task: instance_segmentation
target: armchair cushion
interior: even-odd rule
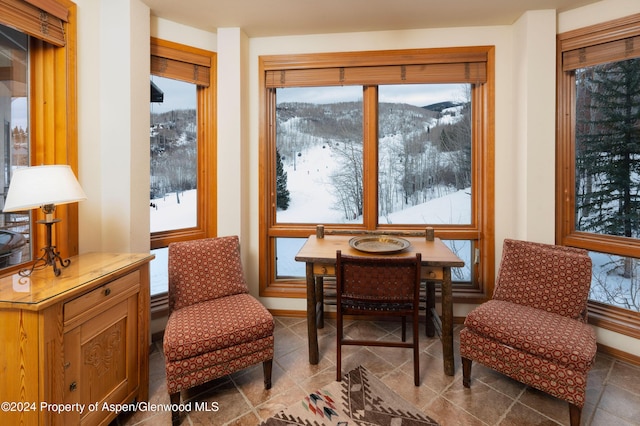
[[[591,279],[591,261],[584,250],[508,239],[504,243],[503,255],[498,274],[493,298],[532,307],[571,318],[584,320]]]
[[[237,236],[223,237],[181,242],[174,245],[169,252],[168,269],[170,290],[169,306],[170,312],[193,304],[226,296],[242,293],[248,293],[248,288],[244,276],[239,254],[239,240]]]
[[[583,371],[588,371],[594,359],[596,348],[596,335],[591,327],[579,321],[549,312],[500,300],[490,300],[470,312],[465,321],[465,326],[478,335],[486,337],[496,342],[532,355],[538,358],[542,358],[572,370]],[[494,350],[500,350],[498,345]]]
[[[225,359],[232,359],[251,351],[261,350],[262,348],[249,347],[257,341],[271,337],[271,346],[273,346],[273,337],[274,323],[273,318],[267,309],[253,297],[248,294],[237,294],[232,296],[211,300],[182,308],[173,312],[169,318],[164,337],[164,350],[166,361],[171,362],[187,359],[210,353],[217,353],[218,363]],[[237,356],[232,353],[222,354],[227,349],[240,352]]]

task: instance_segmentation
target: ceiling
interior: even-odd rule
[[[475,26],[508,25],[513,23],[527,10],[554,9],[561,12],[599,1],[594,0],[385,0],[155,0],[142,0],[150,7],[152,15],[206,31],[217,32],[217,28],[232,27],[241,28],[248,37],[256,37],[351,32]]]

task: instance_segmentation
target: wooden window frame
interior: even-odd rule
[[[557,36],[557,96],[556,175],[557,179],[556,192],[556,240],[558,244],[582,248],[593,251],[631,257],[640,258],[640,239],[634,239],[575,231],[575,124],[576,120],[575,101],[575,68],[589,66],[607,61],[615,61],[637,56],[640,52],[639,45],[630,41],[640,40],[640,13],[627,17],[567,32]],[[594,301],[589,301],[589,322],[599,327],[636,338],[640,338],[640,313]]]
[[[215,236],[217,220],[216,169],[217,160],[216,131],[216,71],[216,53],[152,37],[150,41],[152,61],[150,74],[181,80],[197,85],[198,179],[198,186],[197,190],[198,204],[197,210],[198,222],[196,227],[151,233],[150,238],[151,249],[167,247],[171,242],[197,239]]]
[[[29,44],[29,113],[30,161],[31,165],[65,164],[70,165],[75,174],[78,174],[77,80],[76,69],[77,24],[76,15],[76,4],[67,0],[49,0],[58,13],[63,15],[62,9],[66,10],[66,22],[61,20],[65,42],[53,44],[35,33],[26,32],[24,28],[18,29],[30,35]],[[53,228],[54,244],[64,258],[77,255],[79,251],[78,203],[59,205],[56,209],[56,217],[62,220]],[[30,227],[32,239],[31,249],[33,260],[2,269],[2,275],[12,273],[33,263],[41,249],[47,245],[45,231],[35,221],[44,219],[41,209],[32,210]],[[20,28],[20,25],[3,21],[4,25]],[[9,15],[4,18],[9,19]]]
[[[475,46],[470,47],[310,54],[262,56],[259,59],[260,91],[259,153],[260,169],[259,195],[260,209],[259,232],[259,274],[260,296],[302,298],[306,297],[306,284],[304,279],[275,279],[275,240],[280,237],[291,238],[305,238],[315,232],[315,224],[277,224],[275,208],[275,128],[269,125],[275,113],[275,87],[286,85],[288,69],[294,77],[292,85],[316,85],[316,81],[310,82],[301,78],[317,78],[324,85],[341,83],[334,78],[347,78],[349,68],[360,70],[365,67],[400,67],[424,64],[435,67],[463,62],[483,57],[486,67],[474,75],[481,77],[473,89],[473,159],[472,168],[476,173],[473,179],[472,220],[470,225],[433,225],[437,236],[443,239],[476,240],[482,260],[478,267],[472,268],[474,275],[472,285],[454,285],[454,296],[457,301],[465,303],[480,303],[489,299],[493,291],[494,275],[494,136],[495,46]],[[377,85],[390,83],[384,79],[379,83],[369,82],[356,72],[354,78],[363,79],[365,115],[367,109],[377,109]],[[366,230],[380,230],[411,231],[420,230],[414,225],[395,226],[379,225],[372,219],[368,219],[371,223],[365,222],[352,228]],[[377,124],[365,119],[364,134],[377,134]],[[365,161],[376,164],[377,152],[365,149]],[[428,81],[434,83],[454,82],[441,75]],[[365,200],[365,209],[377,208],[377,200]]]

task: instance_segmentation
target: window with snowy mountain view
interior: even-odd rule
[[[265,148],[266,186],[263,192],[265,236],[261,244],[261,295],[304,288],[305,264],[295,261],[295,256],[317,224],[324,224],[326,229],[340,229],[354,232],[375,230],[380,232],[421,231],[428,225],[436,228],[436,235],[465,262],[465,266],[451,270],[454,286],[471,298],[490,293],[485,284],[492,273],[493,237],[482,230],[493,213],[488,184],[492,181],[488,166],[492,158],[483,154],[492,142],[485,120],[492,116],[487,79],[487,47],[446,51],[376,52],[337,54],[300,55],[301,63],[296,63],[296,55],[286,55],[261,58],[265,72]]]
[[[216,140],[215,78],[216,54],[210,51],[151,37],[150,44],[150,202],[150,245],[155,258],[151,263],[151,294],[155,303],[161,303],[168,290],[167,266],[168,258],[168,245],[173,242],[199,239],[216,236],[217,197],[207,196],[216,185],[217,170],[215,166]]]
[[[633,239],[640,239],[640,57],[576,70],[576,112],[578,119],[576,123],[576,187],[575,226],[577,231],[600,235]],[[590,298],[594,300],[640,312],[640,264],[637,258],[592,251],[594,270]]]
[[[403,225],[443,224],[450,225],[469,224],[471,211],[471,144],[468,89],[465,85],[393,85],[379,86],[378,140],[373,147],[377,153],[378,224]],[[364,162],[362,86],[310,88],[285,88],[277,90],[276,133],[279,177],[282,182],[278,188],[276,222],[284,223],[362,224],[364,219],[364,187],[363,172]],[[304,241],[278,239],[278,276],[304,276],[304,265],[291,261]],[[469,266],[470,245],[466,242],[447,242]],[[470,281],[470,268],[456,268],[453,276],[460,281]]]
[[[561,56],[558,84],[558,172],[557,199],[559,203],[556,227],[561,244],[588,250],[593,262],[589,309],[590,322],[640,338],[640,47],[638,32],[640,18],[636,17],[632,20],[616,20],[594,27],[558,35],[558,46]]]

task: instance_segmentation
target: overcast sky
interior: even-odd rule
[[[440,102],[462,100],[464,91],[464,85],[456,84],[425,85],[421,84],[407,84],[403,85],[393,85],[379,86],[379,102],[405,103],[421,107]],[[278,102],[307,102],[320,104],[325,103],[354,101],[362,99],[362,86],[334,86],[336,87],[308,88],[297,88],[277,89]]]
[[[196,85],[194,84],[156,76],[151,76],[151,79],[154,83],[164,94],[164,99],[162,103],[151,103],[151,113],[161,113],[176,109],[196,109]]]
[[[379,97],[381,102],[404,103],[422,107],[428,105],[445,101],[461,101],[464,97],[465,85],[461,84],[405,84],[380,86]],[[308,88],[297,88],[277,89],[278,103],[285,102],[297,102],[301,101],[320,104],[326,103],[355,101],[362,99],[362,86],[334,86],[336,87]],[[164,103],[151,103],[151,111],[157,113],[164,112],[174,109],[196,108],[195,85],[179,81],[155,76],[151,76],[152,81],[164,92]]]

